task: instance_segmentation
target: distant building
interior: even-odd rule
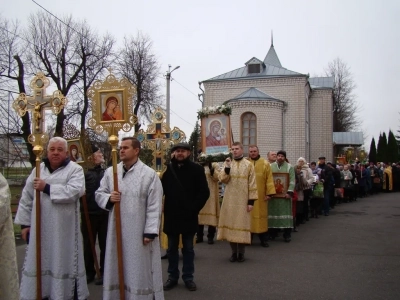
[[[204,101],[204,106],[213,106],[228,103],[232,108],[231,124],[234,141],[241,141],[245,147],[245,153],[248,153],[248,145],[255,144],[259,146],[261,156],[265,157],[268,151],[286,150],[290,163],[295,163],[301,155],[308,160],[317,160],[319,156],[324,155],[329,160],[333,159],[333,97],[334,77],[321,77],[311,78],[307,75],[288,70],[282,66],[272,43],[264,61],[254,57],[247,61],[244,66],[207,80],[203,81],[205,90]]]
[[[14,136],[0,135],[0,167],[4,168],[11,167],[27,168],[31,168],[31,165],[29,161],[29,155],[27,147],[25,141],[22,137]]]

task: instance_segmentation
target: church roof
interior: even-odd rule
[[[333,132],[333,141],[334,145],[351,146],[360,146],[364,143],[363,134],[362,132]]]
[[[313,78],[309,78],[309,82],[312,89],[333,89],[334,87],[334,77],[315,77]]]
[[[272,44],[264,60],[264,63],[267,64],[282,68],[282,66],[275,50],[273,44]]]
[[[292,71],[282,67],[273,45],[272,43],[271,46],[263,62],[255,57],[246,62],[244,67],[239,68],[222,74],[209,79],[202,81],[205,82],[218,81],[247,79],[256,78],[278,77],[295,76],[307,76],[307,75]],[[261,65],[260,73],[248,73],[248,64],[251,62],[259,62]]]
[[[238,100],[262,100],[279,101],[283,101],[278,99],[277,99],[257,89],[257,88],[252,87],[247,90],[239,95],[227,101],[228,102]]]

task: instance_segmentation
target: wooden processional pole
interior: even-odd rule
[[[37,277],[36,286],[37,293],[36,297],[38,300],[42,300],[42,289],[41,266],[41,215],[40,190],[35,190],[36,198],[35,208],[36,214],[35,216],[36,220],[36,273]],[[36,156],[35,164],[36,170],[36,177],[40,179],[40,172],[41,156],[43,152],[43,146],[37,145],[33,147],[33,151]]]
[[[119,283],[120,299],[125,300],[124,276],[123,263],[122,239],[121,226],[121,219],[120,202],[116,202],[114,205],[116,231],[117,247],[118,269]],[[117,147],[119,140],[117,135],[111,135],[108,140],[112,147],[112,155],[113,175],[114,191],[119,192],[118,184],[117,161]]]

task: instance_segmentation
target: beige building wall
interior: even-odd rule
[[[264,104],[254,104],[261,101],[243,101],[237,104],[230,103],[233,108],[233,114],[231,120],[233,133],[235,140],[240,140],[240,117],[245,111],[250,111],[256,114],[257,118],[257,141],[262,156],[265,157],[266,153],[271,150],[278,150],[282,149],[286,150],[289,161],[294,164],[300,156],[304,157],[309,161],[311,156],[308,150],[307,143],[307,139],[309,139],[306,119],[307,115],[307,97],[309,93],[307,79],[305,76],[293,77],[271,78],[226,81],[204,82],[205,92],[205,97],[204,106],[211,106],[220,105],[226,101],[234,98],[252,87],[254,87],[267,94],[286,103],[286,107],[280,108],[284,111],[283,118],[284,122],[282,128],[282,115],[280,112],[278,117],[277,111]],[[329,134],[332,136],[332,130]]]
[[[318,161],[318,157],[325,156],[328,161],[333,161],[333,111],[332,90],[326,89],[322,89],[320,90],[313,90],[310,99],[310,123],[311,131],[310,138],[311,160]]]

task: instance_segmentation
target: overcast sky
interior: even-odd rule
[[[359,1],[346,0],[326,1],[319,0],[307,1],[269,1],[205,0],[201,1],[179,0],[159,1],[115,0],[111,1],[97,0],[70,0],[64,1],[36,0],[41,5],[56,15],[72,14],[75,19],[84,19],[100,33],[111,32],[120,45],[124,36],[136,34],[138,30],[149,35],[153,42],[153,49],[161,65],[164,75],[169,65],[181,67],[172,73],[171,92],[171,127],[176,126],[182,129],[189,138],[196,121],[196,111],[202,107],[198,99],[198,81],[202,81],[243,66],[245,62],[254,56],[263,60],[271,45],[271,31],[273,31],[275,49],[284,68],[304,74],[322,75],[329,62],[339,56],[350,68],[356,85],[357,106],[363,121],[360,131],[364,131],[367,152],[372,137],[378,138],[380,132],[400,129],[400,106],[398,98],[400,63],[400,0],[373,1],[369,0]],[[11,0],[5,6],[2,0],[1,16],[11,19],[26,20],[30,14],[43,9],[30,0]]]

